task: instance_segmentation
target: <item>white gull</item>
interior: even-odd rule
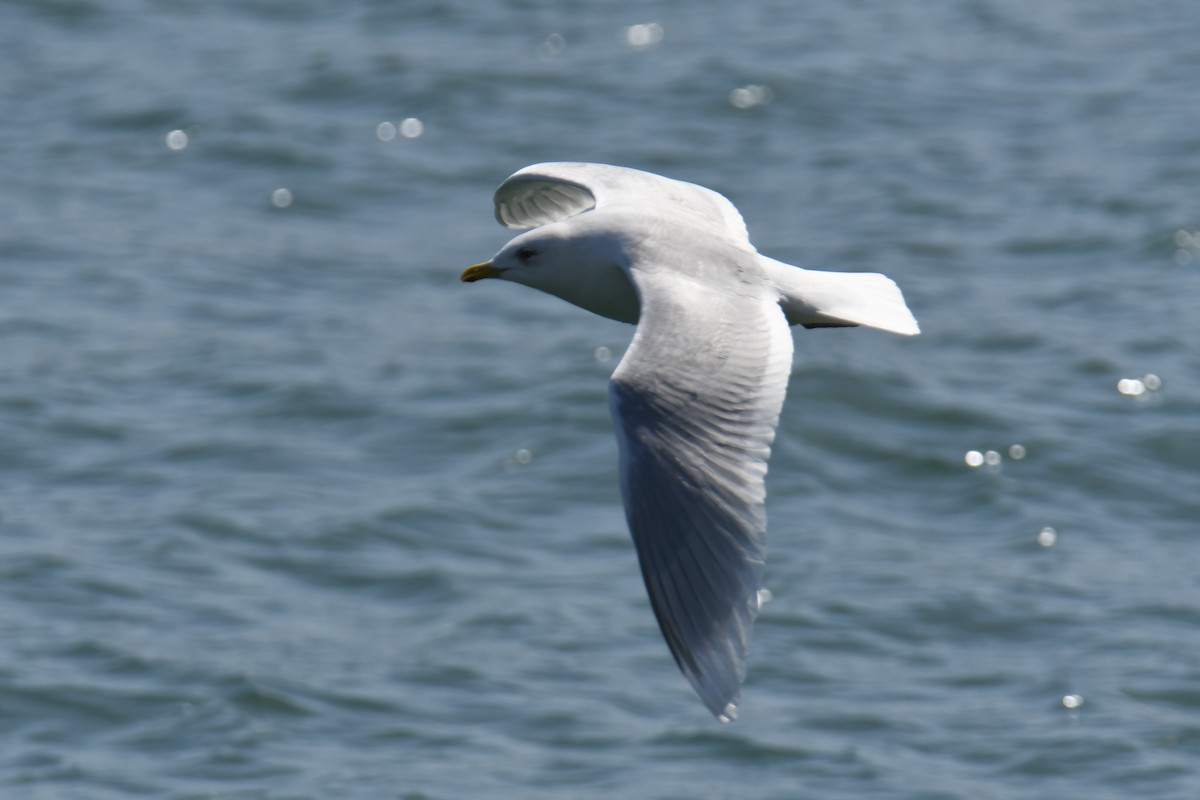
[[[738,210],[724,196],[700,186],[633,169],[600,164],[563,162],[532,165],[512,175],[495,191],[496,218],[509,229],[523,230],[490,260],[463,271],[463,282],[500,278],[542,290],[599,315],[637,325],[631,344],[610,380],[610,405],[619,445],[621,487],[627,519],[653,610],[675,661],[709,710],[722,722],[734,718],[760,595],[765,551],[765,474],[792,361],[791,324],[808,328],[866,326],[905,335],[920,333],[898,287],[883,274],[812,271],[776,261],[756,252]]]

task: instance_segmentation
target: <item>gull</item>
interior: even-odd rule
[[[676,664],[710,712],[723,723],[735,718],[754,621],[760,607],[765,551],[765,474],[792,363],[791,325],[813,328],[866,326],[906,336],[920,331],[896,284],[882,274],[815,271],[786,264],[757,253],[737,208],[722,195],[701,186],[630,168],[593,163],[561,162],[530,165],[507,178],[494,193],[495,216],[504,227],[521,231],[490,260],[465,269],[462,282],[497,278],[539,289],[598,315],[636,325],[633,339],[609,381],[610,408],[618,441],[620,485],[626,516],[652,609]]]

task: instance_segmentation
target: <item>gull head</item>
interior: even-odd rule
[[[615,232],[587,224],[588,220],[572,219],[542,226],[515,237],[490,260],[467,268],[461,275],[462,282],[473,282],[487,278],[499,278],[540,290],[600,315],[621,321],[637,323],[639,306],[636,292],[626,272],[630,257],[627,238]]]

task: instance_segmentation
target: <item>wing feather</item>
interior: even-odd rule
[[[641,298],[642,315],[631,346],[612,377],[610,397],[620,447],[621,481],[627,516],[653,610],[675,660],[711,712],[723,720],[734,717],[761,586],[765,545],[764,475],[791,364],[791,340],[786,321],[774,298],[764,293],[739,294],[707,287],[678,273],[630,271]]]
[[[595,209],[602,209],[624,204],[632,204],[643,208],[654,207],[682,217],[701,228],[718,229],[732,241],[751,248],[743,218],[730,201],[720,194],[705,187],[630,168],[601,164],[570,162],[549,162],[529,166],[513,174],[497,188],[494,199],[496,218],[502,225],[515,230],[525,230],[568,218]]]

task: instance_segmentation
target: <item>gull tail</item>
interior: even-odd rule
[[[919,325],[907,306],[900,290],[891,279],[879,273],[848,273],[807,270],[761,256],[767,275],[780,293],[780,304],[790,325],[800,324],[807,328],[865,326],[904,335],[915,335],[920,332]]]

